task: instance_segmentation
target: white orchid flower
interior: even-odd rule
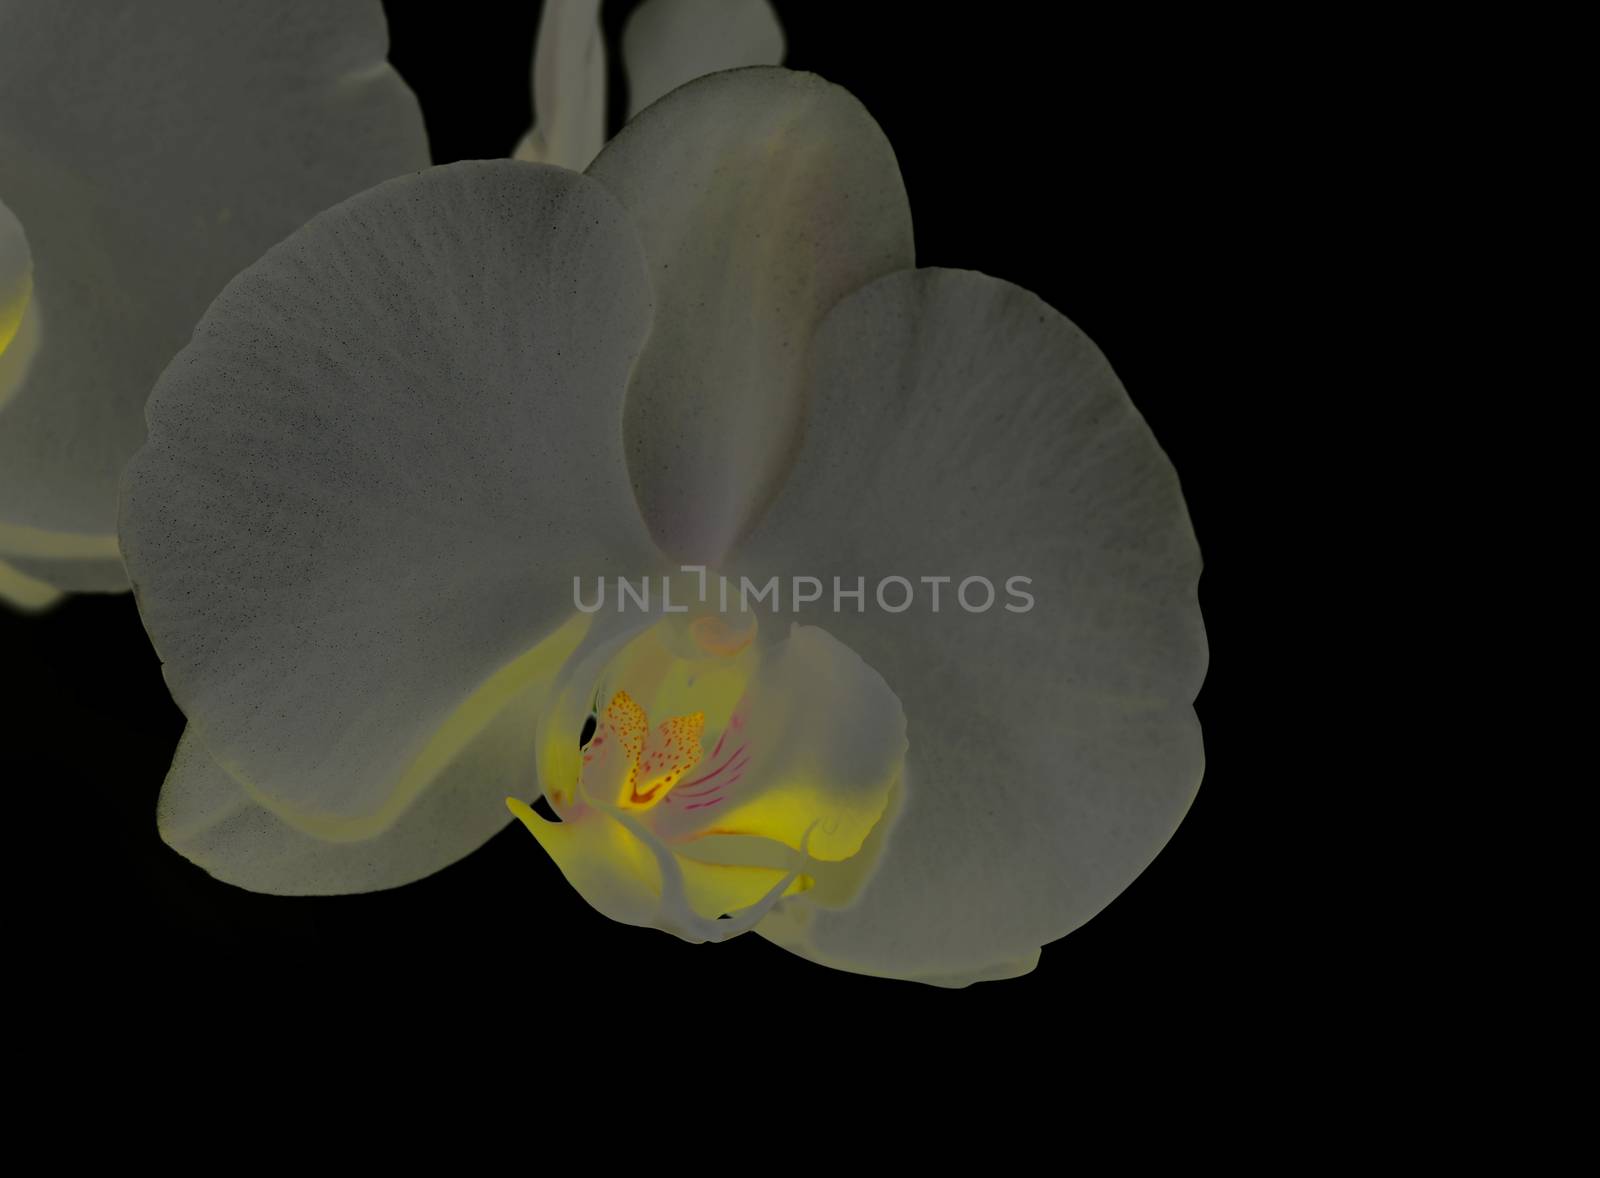
[[[128,588],[115,538],[117,487],[122,468],[143,439],[143,405],[151,386],[225,282],[312,215],[382,180],[429,165],[422,120],[413,94],[386,63],[386,25],[377,0],[332,4],[311,0],[264,4],[249,0],[164,0],[160,5],[106,5],[73,0],[0,0],[0,597],[27,608],[45,606],[63,591],[116,591]]]
[[[914,269],[910,210],[892,150],[870,115],[845,91],[809,74],[758,67],[710,75],[674,91],[630,122],[584,174],[514,161],[460,163],[385,183],[317,217],[228,285],[149,400],[149,437],[127,472],[120,532],[138,603],[188,727],[158,804],[162,837],[221,880],[279,894],[359,892],[414,881],[469,853],[517,813],[581,895],[606,916],[701,942],[753,930],[798,954],[837,968],[954,986],[1027,972],[1044,946],[1094,916],[1146,866],[1175,829],[1199,786],[1203,757],[1193,703],[1208,657],[1196,596],[1200,558],[1175,473],[1101,352],[1071,323],[1027,291],[970,271]],[[595,580],[630,590],[594,611]],[[1019,577],[1032,606],[994,595]],[[745,585],[783,595],[742,609]]]
[[[782,28],[768,0],[646,0],[631,12],[623,29],[621,51],[627,82],[629,119],[677,87],[706,74],[737,67],[781,64],[786,49]],[[583,170],[595,157],[605,142],[607,121],[607,75],[600,0],[545,0],[537,33],[532,78],[535,125],[517,146],[515,158]]]

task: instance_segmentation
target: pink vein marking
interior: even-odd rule
[[[718,797],[713,800],[691,804],[685,807],[686,811],[709,807],[718,804],[726,799],[722,797]]]
[[[742,745],[723,764],[705,775],[692,781],[683,783],[677,788],[680,795],[684,789],[698,785],[710,780],[718,775],[741,754],[746,746]]]
[[[697,791],[690,793],[679,793],[679,796],[687,798],[701,797],[716,793],[722,788],[725,783],[718,783],[703,790]]]
[[[692,793],[684,793],[680,790],[680,796],[689,797],[698,797],[713,793],[731,783],[731,780],[716,783],[703,790],[696,791]],[[749,762],[748,757],[736,764],[733,762],[737,759],[737,755],[710,776],[714,776],[730,768],[737,776]]]

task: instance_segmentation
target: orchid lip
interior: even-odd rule
[[[708,613],[694,617],[666,617],[600,645],[576,666],[541,724],[541,776],[553,823],[518,798],[506,801],[584,897],[613,919],[660,928],[692,941],[721,941],[752,928],[777,905],[808,892],[829,863],[854,857],[887,808],[905,750],[904,720],[895,696],[857,656],[815,627],[795,627],[759,642],[754,615]],[[881,719],[863,742],[858,710]]]

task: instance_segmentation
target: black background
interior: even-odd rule
[[[1200,592],[1213,658],[1199,703],[1209,761],[1204,785],[1185,823],[1151,868],[1087,927],[1048,947],[1033,975],[956,992],[826,971],[750,935],[720,946],[689,946],[662,934],[613,925],[587,907],[522,830],[509,828],[468,859],[403,890],[325,900],[257,896],[217,883],[161,844],[154,803],[181,726],[129,595],[74,598],[40,618],[0,617],[10,747],[43,751],[42,764],[11,780],[13,857],[30,871],[13,914],[34,923],[63,984],[163,1000],[217,995],[230,1002],[311,1000],[331,1013],[446,1001],[491,1023],[498,1008],[537,1010],[557,990],[599,1008],[618,1002],[706,1016],[748,996],[820,1017],[883,1019],[900,1011],[987,1026],[1023,1018],[1040,1034],[1137,1022],[1149,1031],[1234,1010],[1267,984],[1259,962],[1278,934],[1257,879],[1267,767],[1250,756],[1253,684],[1242,683],[1240,651],[1250,639],[1237,593],[1244,530],[1236,488],[1252,439],[1236,430],[1252,380],[1236,347],[1263,296],[1239,272],[1286,119],[1272,116],[1233,30],[1205,18],[1104,17],[1064,5],[1001,5],[994,17],[946,6],[780,2],[791,64],[848,87],[878,120],[899,155],[915,218],[919,264],[977,269],[1031,289],[1079,324],[1106,352],[1179,471],[1207,564]],[[507,155],[530,122],[529,68],[538,5],[389,3],[393,62],[420,97],[436,163]],[[606,16],[613,46],[628,4],[610,0]]]

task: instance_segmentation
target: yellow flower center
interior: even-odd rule
[[[819,887],[834,902],[847,902],[877,856],[875,848],[855,862],[889,806],[906,748],[904,717],[894,693],[858,656],[817,628],[793,626],[757,644],[755,615],[666,618],[594,643],[571,667],[538,731],[540,782],[554,822],[520,799],[508,798],[508,806],[545,848],[577,890],[614,919],[662,928],[691,940],[721,940],[752,927],[782,900]]]
[[[606,708],[605,721],[583,749],[583,769],[580,780],[586,794],[608,798],[621,807],[647,809],[661,801],[702,758],[701,739],[706,724],[703,710],[671,718],[651,730],[646,712],[625,690],[617,691]],[[620,777],[620,785],[610,789],[603,783]]]

